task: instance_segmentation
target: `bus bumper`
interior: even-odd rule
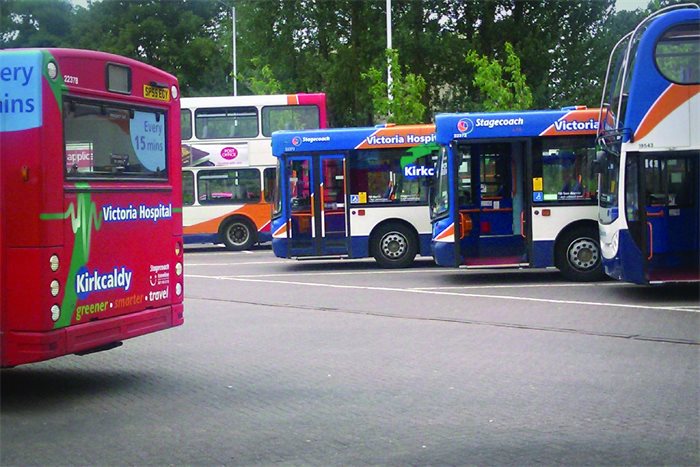
[[[459,265],[455,253],[456,250],[454,242],[431,241],[431,252],[436,264],[446,267],[458,267]]]
[[[184,305],[180,303],[173,305],[110,318],[71,326],[61,329],[45,332],[6,331],[3,337],[2,354],[2,367],[9,367],[22,364],[42,361],[69,354],[82,353],[135,337],[184,324]]]
[[[614,279],[639,284],[644,284],[648,283],[644,273],[645,261],[641,252],[631,236],[628,230],[620,230],[619,235],[619,245],[615,254],[612,258],[602,258],[604,269],[606,274]]]
[[[271,242],[272,246],[272,250],[276,257],[283,258],[288,258],[288,240],[279,238],[273,238]]]

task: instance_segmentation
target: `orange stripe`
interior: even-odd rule
[[[453,223],[436,237],[436,240],[439,240],[454,234],[454,227],[455,229],[454,223]]]
[[[403,136],[412,135],[423,136],[435,134],[435,125],[429,124],[424,125],[412,125],[392,126],[390,127],[377,129],[372,135],[373,136],[382,137],[380,136],[388,137],[400,135]],[[376,147],[377,146],[370,145],[365,140],[355,149],[367,149]],[[393,147],[412,147],[417,145],[414,143],[407,143],[403,144],[390,145]]]
[[[287,105],[299,105],[299,100],[297,95],[287,95]]]
[[[283,224],[274,232],[273,237],[277,237],[282,236],[287,233],[287,224],[286,222]]]
[[[224,220],[232,215],[243,215],[253,222],[259,232],[270,221],[271,215],[271,205],[268,203],[261,203],[259,204],[246,204],[237,209],[233,209],[218,217],[199,223],[188,226],[183,226],[183,234],[190,234],[217,233],[221,224]]]
[[[573,111],[566,115],[563,121],[570,122],[580,122],[584,123],[591,120],[597,121],[599,116],[600,111],[596,109],[577,110]],[[542,136],[551,136],[564,134],[569,135],[589,135],[597,133],[595,129],[587,130],[563,131],[557,131],[555,125],[553,124],[542,133]]]
[[[667,89],[652,106],[647,113],[640,124],[634,136],[634,142],[639,141],[649,134],[654,128],[670,114],[694,96],[700,92],[700,85],[683,85],[671,84]]]

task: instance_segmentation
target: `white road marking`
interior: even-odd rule
[[[185,263],[185,268],[190,267],[207,266],[205,267],[218,266],[229,266],[252,265],[260,265],[275,264],[279,264],[279,261],[255,261],[245,262],[235,261],[237,262],[225,263]]]
[[[502,300],[521,301],[601,307],[614,307],[630,309],[642,309],[676,311],[691,312],[700,312],[697,310],[689,310],[688,307],[680,306],[676,307],[666,306],[657,306],[611,303],[552,299],[516,296],[451,292],[435,290],[407,289],[388,287],[378,287],[347,285],[313,283],[293,281],[275,280],[250,277],[230,276],[185,275],[186,277],[195,278],[267,283],[329,288],[409,293],[414,293],[432,295],[441,295],[463,297],[482,298]]]

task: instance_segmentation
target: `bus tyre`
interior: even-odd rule
[[[418,250],[418,241],[414,233],[406,227],[397,223],[390,223],[382,226],[372,235],[372,252],[375,259],[381,267],[388,268],[402,268],[409,267],[413,262]]]
[[[234,218],[225,222],[220,231],[220,235],[224,244],[228,250],[235,251],[248,250],[255,242],[255,234],[256,232],[252,225],[248,220],[241,218]]]
[[[572,230],[563,235],[559,241],[557,247],[558,249],[557,253],[560,272],[569,280],[582,282],[602,280],[605,276],[601,259],[601,253],[599,241],[599,235],[597,229],[593,227],[584,227]]]

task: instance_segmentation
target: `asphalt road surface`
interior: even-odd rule
[[[408,270],[382,270],[372,261],[293,261],[274,258],[268,247],[234,254],[219,248],[186,249],[186,323],[181,327],[127,341],[118,349],[82,357],[72,356],[1,371],[0,465],[648,465],[700,465],[700,289],[696,286],[639,287],[611,281],[589,284],[567,282],[555,271],[441,269],[424,259]]]

